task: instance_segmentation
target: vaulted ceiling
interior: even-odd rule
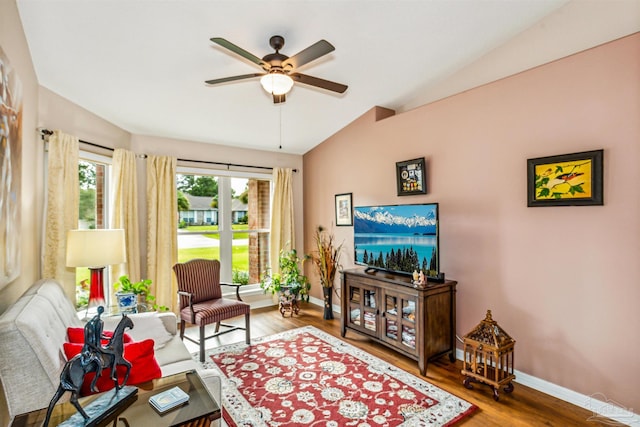
[[[305,153],[375,105],[403,111],[432,100],[440,82],[514,38],[566,4],[567,0],[442,0],[420,1],[361,0],[339,1],[257,1],[40,0],[16,0],[40,85],[130,132],[143,135],[150,135],[266,150],[280,150],[289,153]],[[262,71],[256,65],[209,41],[213,37],[222,37],[257,56],[273,53],[268,39],[277,33],[286,39],[281,53],[290,56],[324,38],[336,47],[333,52],[300,68],[302,73],[349,85],[347,92],[339,94],[296,83],[284,104],[275,104],[256,78],[207,87],[205,80]]]

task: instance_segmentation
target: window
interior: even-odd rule
[[[262,272],[268,264],[269,249],[271,176],[262,174],[247,174],[212,175],[211,171],[194,169],[179,168],[177,177],[179,229],[178,234],[178,261],[185,262],[194,258],[217,259],[221,261],[221,280],[227,282],[244,280],[245,283],[258,283]]]
[[[101,229],[108,228],[109,220],[108,212],[109,176],[111,169],[111,159],[109,158],[88,153],[80,152],[79,169],[79,216],[78,229]],[[76,270],[76,308],[86,307],[88,302],[90,278],[89,268],[78,268]],[[110,269],[106,267],[104,280],[106,284],[112,283],[109,273]],[[108,301],[110,292],[106,291],[105,295]]]

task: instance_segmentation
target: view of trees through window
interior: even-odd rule
[[[268,197],[270,189],[270,181],[224,176],[196,175],[177,174],[177,181],[179,221],[178,242],[178,254],[179,262],[184,262],[194,258],[215,259],[221,260],[221,276],[223,281],[231,281],[239,283],[257,283],[259,279],[259,270],[265,261],[264,255],[268,253]],[[254,254],[256,262],[250,264],[250,253]],[[250,203],[250,194],[254,194],[254,203]]]

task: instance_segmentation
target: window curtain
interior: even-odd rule
[[[116,149],[113,156],[112,171],[112,194],[113,208],[111,228],[116,229],[124,229],[126,252],[126,265],[113,265],[112,270],[114,283],[122,275],[127,274],[133,282],[140,281],[140,256],[138,210],[136,156],[133,152],[122,149]]]
[[[147,277],[153,281],[153,291],[158,305],[165,305],[175,312],[177,287],[173,273],[172,268],[177,261],[177,232],[178,222],[177,195],[175,179],[177,159],[173,157],[149,155],[147,159]]]
[[[288,246],[293,249],[295,245],[294,222],[293,196],[292,185],[293,173],[292,169],[282,168],[273,168],[273,174],[274,190],[271,220],[270,247],[270,257],[271,269],[274,274],[279,272],[279,267],[278,262],[280,251]]]
[[[66,268],[66,242],[68,230],[78,229],[79,205],[79,186],[78,169],[79,155],[78,138],[57,130],[48,138],[48,154],[47,191],[44,228],[42,274],[43,278],[53,278],[61,284],[70,300],[75,303],[76,299],[75,268]]]

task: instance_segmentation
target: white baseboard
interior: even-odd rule
[[[514,369],[516,377],[515,382],[534,389],[592,412],[592,416],[584,421],[597,421],[605,424],[616,425],[626,425],[636,427],[640,427],[640,415],[633,413],[633,409],[626,409],[616,402],[606,398],[602,393],[596,393],[590,396],[585,395]],[[456,351],[456,356],[458,360],[464,360],[464,351],[458,348]],[[612,419],[616,423],[611,423]]]

